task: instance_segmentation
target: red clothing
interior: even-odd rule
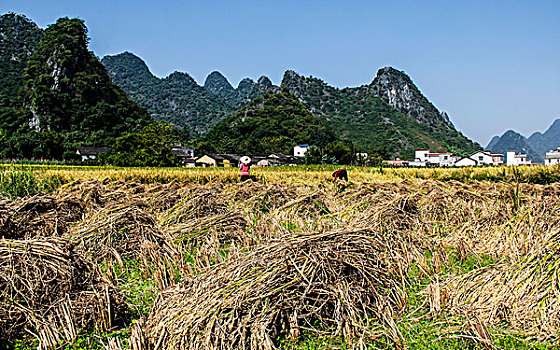
[[[346,169],[342,168],[343,169],[339,169],[332,174],[335,180],[338,179],[343,179],[346,181],[348,181],[348,177]]]
[[[250,165],[247,165],[242,163],[240,166],[241,173],[242,177],[244,175],[248,175],[246,176],[250,175],[249,173]]]

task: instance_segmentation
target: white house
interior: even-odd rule
[[[428,166],[426,165],[435,166],[452,166],[455,162],[457,158],[451,153],[434,153],[430,152],[430,149],[415,149],[415,161],[409,162],[408,166]]]
[[[416,149],[415,152],[415,162],[422,162],[427,163],[429,159],[430,149]]]
[[[309,148],[309,145],[305,144],[301,144],[303,145],[298,145],[294,146],[293,153],[294,151],[294,157],[304,157]]]
[[[439,153],[428,153],[428,159],[427,161],[428,165],[438,166],[440,161]]]
[[[456,166],[462,167],[465,166],[476,166],[478,165],[477,161],[469,157],[465,157],[460,159],[453,164]]]
[[[555,150],[551,150],[551,151],[546,153],[544,160],[544,164],[547,165],[555,165],[560,164],[560,146],[559,148]]]
[[[492,158],[494,165],[499,166],[504,164],[504,155],[500,153],[493,153],[492,156]]]
[[[194,158],[194,148],[190,147],[185,147],[179,144],[174,144],[171,149],[171,153],[172,153],[179,157],[190,158]]]
[[[457,162],[463,158],[463,157],[456,155],[451,155],[450,160],[450,161],[454,166],[456,163]]]
[[[454,157],[452,153],[439,153],[439,165],[445,167],[454,165],[456,158],[457,157]]]
[[[363,161],[367,159],[368,157],[368,153],[364,152],[358,152],[360,153],[355,153],[355,157],[357,161]]]
[[[173,145],[171,149],[171,153],[175,155],[179,160],[182,165],[188,167],[194,167],[196,163],[195,161],[194,154],[194,148],[190,147],[183,147],[182,145],[176,144],[177,145]]]
[[[485,151],[479,151],[470,155],[469,157],[477,162],[477,165],[494,165],[493,157],[491,152]]]
[[[525,154],[518,154],[517,155],[515,151],[508,151],[506,154],[506,162],[508,166],[529,165],[531,165],[531,161],[527,159],[527,155]]]

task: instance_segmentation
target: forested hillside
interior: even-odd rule
[[[287,92],[276,93],[268,92],[262,97],[255,100],[250,104],[220,123],[205,136],[204,141],[214,146],[216,152],[229,153],[267,155],[276,152],[291,154],[294,144],[307,143],[321,147],[336,140],[334,132],[322,121],[311,115],[304,105],[298,102],[294,96]]]
[[[0,107],[12,106],[16,104],[19,90],[23,88],[25,68],[29,57],[33,52],[41,37],[42,31],[37,25],[26,17],[20,14],[9,13],[4,15],[0,16]]]
[[[203,135],[227,116],[233,113],[244,105],[261,96],[273,86],[269,79],[262,78],[256,83],[249,79],[243,80],[237,89],[233,88],[226,78],[218,72],[211,73],[207,78],[204,86],[198,85],[192,77],[186,73],[175,72],[164,78],[159,78],[152,74],[143,60],[129,52],[113,56],[106,56],[101,60],[109,72],[114,82],[123,88],[132,99],[148,110],[154,120],[170,122],[180,128],[186,128],[193,137]]]
[[[59,159],[69,156],[75,152],[75,147],[79,145],[98,146],[110,146],[117,137],[138,129],[150,123],[150,118],[146,111],[131,100],[127,96],[117,85],[113,84],[104,67],[93,53],[88,50],[88,42],[87,29],[83,20],[77,19],[62,18],[44,30],[40,40],[28,58],[22,79],[23,87],[18,93],[12,106],[3,108],[0,117],[2,156],[13,158],[38,158]],[[20,46],[28,47],[28,43]],[[25,37],[20,40],[26,41]]]
[[[293,71],[286,71],[281,86],[296,95],[301,102],[316,116],[331,123],[336,133],[343,139],[348,139],[367,150],[378,150],[385,154],[411,158],[415,148],[429,148],[435,151],[447,151],[465,155],[480,149],[479,145],[473,142],[456,130],[453,126],[419,91],[407,75],[391,68],[380,69],[373,83],[361,87],[340,89],[330,86],[318,78],[301,76]]]
[[[449,151],[463,156],[481,148],[456,130],[446,114],[430,103],[406,74],[391,67],[380,69],[371,84],[350,88],[335,88],[316,78],[302,76],[291,70],[285,73],[280,87],[274,85],[268,77],[262,76],[256,82],[248,78],[242,80],[235,89],[219,71],[211,72],[201,87],[188,73],[176,72],[164,78],[155,77],[143,60],[129,52],[103,58],[101,62],[88,48],[87,29],[83,20],[62,18],[43,31],[22,15],[8,13],[0,17],[0,65],[3,85],[0,90],[0,142],[3,147],[0,156],[19,158],[38,157],[60,159],[65,153],[69,156],[76,145],[111,146],[118,136],[137,132],[154,120],[172,123],[180,131],[181,139],[203,137],[197,142],[216,149],[231,150],[233,144],[246,146],[245,153],[253,150],[288,151],[288,142],[308,143],[319,146],[338,139],[351,148],[374,153],[384,157],[412,157],[414,149],[428,147],[435,151]],[[257,142],[239,143],[237,138],[244,130],[237,130],[243,123],[219,124],[229,117],[236,121],[242,113],[253,113],[258,123],[251,132]],[[283,127],[286,109],[303,120],[301,134]],[[313,123],[316,132],[327,138],[315,139],[311,130]],[[254,101],[266,104],[265,110],[255,109]],[[267,105],[268,98],[274,100],[274,107]],[[301,106],[294,105],[293,95]]]

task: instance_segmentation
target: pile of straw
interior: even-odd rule
[[[84,259],[80,251],[75,251],[69,241],[59,238],[50,238],[46,239],[18,240],[0,239],[0,339],[8,340],[25,331],[35,336],[39,341],[42,348],[54,347],[63,340],[72,341],[83,327],[93,326],[106,330],[114,325],[116,315],[122,308],[121,297],[110,284],[104,282],[98,269],[90,262]]]
[[[297,189],[291,186],[289,187],[276,184],[264,184],[257,182],[247,182],[241,184],[235,188],[232,198],[234,202],[250,210],[263,213],[267,213],[282,206],[295,198],[299,196]]]
[[[98,210],[95,214],[76,225],[67,236],[71,240],[82,247],[95,261],[103,261],[110,257],[121,263],[125,260],[139,258],[142,244],[146,240],[156,243],[164,249],[172,250],[159,230],[153,217],[145,211],[136,206],[123,205]]]
[[[525,255],[517,261],[510,263],[502,263],[475,270],[461,276],[455,276],[448,278],[438,292],[442,297],[442,302],[448,307],[450,312],[459,315],[474,315],[485,324],[493,326],[506,325],[519,332],[545,339],[556,336],[560,325],[560,287],[557,282],[560,274],[560,232],[556,231],[548,236],[543,244],[533,248],[532,252]]]
[[[145,276],[155,273],[154,278],[161,288],[167,287],[173,280],[171,269],[177,253],[171,243],[161,231],[152,216],[137,206],[125,205],[99,209],[94,215],[76,225],[67,237],[75,244],[91,259],[97,263],[117,263],[120,267],[125,266],[125,261],[141,259],[143,270]]]
[[[11,239],[28,239],[39,236],[64,235],[68,230],[68,224],[81,220],[84,208],[81,202],[73,198],[58,198],[51,196],[35,196],[22,201],[20,200],[11,201],[4,203],[4,210],[1,210],[0,223],[0,237]]]
[[[228,210],[228,202],[223,193],[222,188],[217,186],[207,187],[198,186],[190,189],[190,193],[179,201],[177,201],[175,205],[165,212],[160,221],[162,225],[170,225],[189,222],[191,220],[224,213]]]
[[[198,275],[190,281],[178,285],[161,293],[144,328],[131,342],[152,349],[273,349],[282,337],[297,338],[302,330],[344,337],[347,342],[358,341],[379,335],[369,323],[372,316],[395,342],[400,343],[401,338],[393,320],[393,313],[403,305],[402,288],[399,283],[407,271],[398,236],[392,235],[383,236],[366,230],[358,231],[332,232],[293,237],[263,245],[233,261],[228,261]]]

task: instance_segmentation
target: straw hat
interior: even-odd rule
[[[249,164],[251,162],[251,158],[247,156],[243,156],[240,158],[240,162],[244,164]]]

